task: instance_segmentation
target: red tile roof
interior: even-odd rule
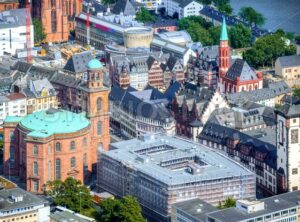
[[[6,96],[6,97],[11,100],[17,100],[26,98],[26,96],[24,94],[20,93],[13,93]]]

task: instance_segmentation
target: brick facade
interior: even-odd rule
[[[3,1],[5,2],[0,2],[0,11],[4,11],[9,10],[16,9],[20,6],[19,5],[18,1],[14,2],[11,1],[7,2]]]

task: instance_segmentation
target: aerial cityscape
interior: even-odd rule
[[[300,0],[62,0],[0,0],[0,222],[220,222],[300,222]]]

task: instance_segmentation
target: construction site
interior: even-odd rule
[[[137,198],[142,207],[144,215],[152,221],[168,221],[171,213],[171,205],[178,202],[195,198],[199,198],[211,204],[216,205],[231,196],[236,199],[255,198],[255,175],[247,169],[230,159],[204,146],[180,138],[157,134],[147,134],[135,139],[111,144],[111,150],[99,155],[98,170],[98,187],[117,196],[132,195]]]

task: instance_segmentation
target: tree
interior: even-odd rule
[[[147,221],[143,218],[141,211],[141,208],[138,202],[134,197],[130,196],[126,196],[121,199],[108,199],[104,200],[99,204],[100,208],[100,216],[99,221],[102,222],[143,222]]]
[[[105,5],[113,4],[116,3],[116,0],[102,0],[102,3]]]
[[[295,41],[299,42],[298,41],[300,42],[300,35],[296,35],[298,36],[295,36]]]
[[[0,150],[3,150],[3,141],[4,140],[0,139]]]
[[[92,198],[89,192],[89,190],[86,186],[82,185],[80,181],[70,177],[63,182],[59,180],[54,181],[50,181],[46,184],[47,190],[46,194],[54,199],[54,204],[57,205],[66,206],[67,208],[76,212],[80,212],[83,210],[87,210],[91,208],[92,208]]]
[[[282,37],[282,33],[278,32],[271,35],[268,35],[257,39],[252,48],[244,53],[243,56],[246,61],[251,65],[257,68],[261,66],[269,66],[274,67],[275,62],[278,57],[283,56],[291,55],[296,53],[296,47],[293,45],[286,45],[285,38],[286,37]]]
[[[293,95],[299,97],[300,97],[300,89],[298,88],[297,88],[293,90]]]
[[[220,209],[224,209],[234,207],[236,206],[236,200],[234,198],[230,197],[228,197],[225,201],[223,205],[221,202],[219,202],[218,207]]]
[[[233,9],[232,8],[230,4],[230,0],[213,0],[214,3],[219,11],[229,15],[232,14]]]
[[[151,22],[155,21],[155,19],[146,8],[142,7],[141,10],[136,13],[136,20],[144,23],[147,22]]]
[[[46,37],[45,31],[42,23],[39,19],[34,18],[33,20],[34,32],[34,42],[37,43],[41,43]]]
[[[239,24],[232,27],[229,32],[230,39],[230,43],[231,47],[236,48],[244,48],[250,46],[252,37],[252,34],[250,29],[241,24]]]
[[[262,14],[258,12],[254,9],[251,7],[244,7],[240,9],[239,16],[243,19],[248,22],[252,25],[254,24],[256,26],[262,26],[265,22],[265,18]]]

